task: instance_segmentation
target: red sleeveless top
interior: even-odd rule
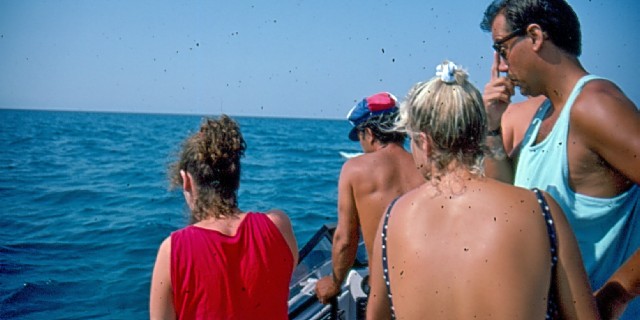
[[[293,265],[293,257],[289,246],[277,227],[265,214],[255,213],[248,213],[238,227],[236,235],[228,236],[217,231],[193,226],[186,227],[171,234],[171,281],[173,292],[173,302],[178,319],[287,319],[289,287]]]

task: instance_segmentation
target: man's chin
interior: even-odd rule
[[[539,93],[535,93],[522,83],[516,80],[512,80],[514,87],[517,87],[519,91],[522,96],[535,96],[539,95]]]

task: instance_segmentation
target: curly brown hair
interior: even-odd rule
[[[183,170],[191,174],[198,191],[194,202],[194,207],[191,211],[191,222],[194,223],[210,217],[216,218],[233,215],[237,206],[237,191],[239,187],[241,170],[240,159],[244,154],[246,144],[240,131],[239,125],[227,115],[221,115],[218,119],[204,118],[203,122],[198,133],[192,135],[183,142],[178,161],[170,166],[169,175],[171,188],[182,187],[183,181],[179,171]]]

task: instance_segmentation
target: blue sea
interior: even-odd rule
[[[150,280],[158,245],[172,231],[185,226],[188,222],[182,192],[168,190],[167,167],[175,158],[183,139],[199,129],[202,116],[17,110],[0,110],[0,276],[0,319],[147,319]],[[273,208],[281,209],[290,215],[300,248],[322,224],[336,222],[337,181],[343,161],[339,151],[359,152],[359,144],[347,140],[349,125],[345,120],[321,120],[237,117],[248,146],[243,166],[239,196],[241,209],[247,211],[263,211]]]

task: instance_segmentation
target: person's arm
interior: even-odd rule
[[[556,291],[558,294],[558,306],[561,319],[599,319],[598,311],[592,293],[587,274],[584,267],[580,251],[574,234],[562,210],[555,200],[548,193],[543,192],[545,198],[550,209],[553,218],[557,236],[558,252],[558,260],[556,268]]]
[[[571,114],[571,126],[575,129],[579,136],[584,137],[584,144],[633,183],[640,184],[640,111],[615,85],[607,81],[599,81],[595,80],[587,84],[579,98],[580,103],[576,102]]]
[[[353,189],[350,179],[351,170],[349,168],[349,161],[343,167],[339,180],[338,189],[338,224],[333,236],[332,257],[332,274],[319,280],[316,285],[316,294],[320,302],[325,304],[340,293],[342,283],[346,277],[354,262],[358,248],[359,232],[358,234],[359,223]]]
[[[502,137],[499,135],[495,136],[487,136],[486,143],[488,150],[485,156],[485,176],[507,183],[513,184],[514,180],[514,168],[512,159],[508,157],[504,149],[503,144]]]
[[[293,257],[293,270],[298,264],[298,248],[296,239],[293,231],[291,222],[289,218],[282,210],[273,209],[269,211],[268,210],[267,215],[272,222],[277,226],[280,232],[283,236],[289,247],[292,253]]]
[[[584,137],[585,145],[633,183],[640,184],[640,111],[615,85],[608,81],[592,81],[587,84],[576,105],[572,111],[571,125],[581,137]],[[599,309],[602,313],[603,318],[611,318],[624,311],[629,301],[638,294],[638,288],[640,261],[637,251],[624,265],[620,267],[596,294]]]
[[[367,320],[378,319],[391,319],[390,306],[386,284],[383,276],[382,263],[382,252],[381,248],[382,242],[381,237],[382,227],[384,223],[384,219],[380,219],[380,221],[373,244],[372,253],[372,257],[370,257],[370,275],[369,279],[370,287],[370,291],[367,304],[366,317]]]
[[[154,268],[151,282],[150,303],[150,319],[175,319],[176,317],[173,304],[173,297],[170,273],[171,241],[169,236],[162,243],[158,251],[157,257]]]
[[[491,77],[489,82],[485,86],[483,94],[483,101],[487,116],[487,128],[489,133],[487,135],[486,144],[489,150],[485,158],[485,173],[487,177],[493,178],[508,183],[513,183],[514,173],[512,161],[507,155],[504,145],[501,133],[502,117],[510,102],[513,94],[513,85],[508,78],[499,76],[498,67],[500,63],[500,58],[498,54],[494,52],[494,59],[491,68]]]
[[[640,249],[638,249],[607,281],[595,294],[598,308],[603,319],[616,319],[621,316],[629,303],[640,295]]]

